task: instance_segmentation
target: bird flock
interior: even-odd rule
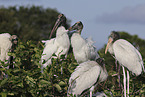
[[[74,56],[74,57],[78,64],[78,65],[74,71],[70,76],[68,84],[69,84],[68,89],[67,96],[73,95],[74,96],[78,96],[82,95],[84,91],[88,89],[90,92],[90,97],[94,96],[93,95],[93,92],[98,83],[106,80],[108,76],[107,70],[106,70],[103,58],[101,58],[97,52],[97,48],[94,45],[94,41],[90,38],[84,39],[81,35],[83,27],[83,23],[80,21],[75,23],[74,25],[67,29],[65,29],[66,21],[66,17],[62,14],[60,14],[51,32],[50,38],[49,40],[41,41],[46,44],[43,50],[40,62],[41,66],[41,70],[43,74],[43,69],[47,68],[45,67],[51,65],[51,59],[56,57],[52,55],[54,54],[59,57],[64,54],[66,58],[71,45]],[[129,71],[130,71],[137,76],[144,72],[144,67],[142,57],[138,50],[130,43],[124,39],[120,39],[120,36],[118,32],[112,31],[109,37],[107,45],[105,51],[105,55],[108,51],[111,55],[113,55],[115,59],[119,62],[123,69],[124,77],[124,97],[126,97],[126,80],[125,67],[127,70],[127,82],[128,80],[127,87],[127,96],[129,96]],[[10,58],[12,57],[8,56],[8,52],[13,52],[17,45],[18,39],[16,35],[11,35],[7,33],[2,33],[4,34],[0,34],[0,60],[2,61],[7,60],[11,60]],[[56,31],[56,37],[51,39],[51,36],[54,31]],[[3,68],[3,66],[0,67]]]

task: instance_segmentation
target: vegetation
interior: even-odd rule
[[[0,68],[0,72],[1,70],[8,77],[4,77],[0,82],[0,94],[2,97],[9,96],[17,97],[23,96],[21,97],[31,96],[38,97],[65,96],[67,95],[68,81],[71,74],[74,70],[78,64],[76,62],[70,48],[70,51],[66,59],[63,54],[60,58],[52,59],[52,64],[44,69],[44,73],[41,73],[41,66],[39,62],[40,60],[43,49],[43,44],[38,40],[44,39],[48,39],[50,32],[59,13],[55,10],[51,9],[44,9],[40,7],[35,7],[33,6],[29,8],[22,7],[18,8],[14,7],[7,8],[0,8],[0,32],[8,32],[11,34],[15,34],[19,36],[19,40],[18,45],[16,49],[13,53],[8,54],[14,56],[13,64],[14,68],[12,69]],[[118,70],[119,68],[119,62],[116,69],[115,59],[108,53],[105,55],[104,53],[106,44],[104,47],[98,51],[99,55],[105,60],[106,68],[108,72],[108,79],[104,82],[100,83],[96,88],[96,92],[104,91],[109,97],[111,94],[116,97],[122,96],[123,93],[122,88],[122,69]],[[145,73],[137,77],[130,74],[130,96],[141,97],[145,96]],[[131,42],[141,53],[144,61],[145,61],[145,40],[141,39],[136,35],[131,35],[125,32],[120,32],[121,37]],[[120,73],[121,80],[121,87],[119,84],[118,76],[113,74]],[[4,62],[0,62],[2,66],[6,67],[11,64],[5,64]],[[56,35],[54,33],[53,37]],[[36,35],[36,37],[33,36]]]
[[[123,81],[123,74],[121,66],[120,68],[118,61],[117,64],[117,68],[116,65],[116,61],[110,53],[107,53],[105,56],[104,50],[105,52],[105,48],[106,44],[102,49],[99,50],[100,57],[104,58],[105,60],[106,69],[107,69],[109,75],[105,85],[104,85],[106,88],[105,92],[106,90],[108,93],[108,90],[112,92],[113,94],[113,96],[120,96],[124,94],[122,94],[123,92],[123,83],[122,85]],[[137,76],[137,77],[130,72],[130,96],[143,97],[145,96],[145,75],[144,73],[139,76]],[[145,60],[145,52],[144,48],[145,50],[145,44],[144,46],[145,40],[141,39],[136,35],[131,35],[126,32],[120,32],[120,34],[121,38],[125,39],[129,41],[131,43],[138,49],[142,56],[144,62]],[[121,84],[119,87],[119,80],[117,75],[113,75],[115,74],[120,74],[121,80],[120,78]]]
[[[7,8],[0,8],[0,32],[9,32],[11,34],[15,34],[24,42],[26,42],[28,40],[38,41],[43,39],[48,39],[51,31],[57,19],[57,17],[60,13],[57,10],[48,8],[49,9],[44,9],[41,7],[36,7],[34,6],[30,7],[26,7],[20,6],[22,7],[10,7],[6,9]],[[70,20],[68,20],[67,23],[66,28],[70,27],[69,26]],[[52,37],[55,37],[55,33],[54,33]]]

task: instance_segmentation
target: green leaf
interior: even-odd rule
[[[60,56],[60,59],[65,59],[65,55],[64,54]]]
[[[22,88],[24,87],[23,83],[21,82],[16,85]]]
[[[32,77],[26,76],[26,80],[27,84],[29,84],[36,83],[34,79]]]
[[[8,93],[8,95],[13,96],[14,96],[14,93]]]
[[[51,82],[44,80],[40,80],[41,85],[42,84],[45,84],[50,85],[51,83]]]
[[[51,82],[44,80],[40,80],[39,84],[39,88],[40,87],[50,86],[51,84]]]
[[[2,97],[7,97],[7,93],[1,92],[3,93],[0,93]]]
[[[0,71],[4,71],[6,69],[4,68],[0,68]]]
[[[20,69],[16,69],[12,71],[15,73],[20,72]]]
[[[61,81],[58,83],[60,86],[65,86],[67,84],[65,82]]]
[[[6,77],[5,79],[1,81],[0,86],[3,86],[5,83],[6,85],[6,83],[8,79]]]
[[[54,85],[58,91],[61,91],[62,89],[59,84],[56,84]]]

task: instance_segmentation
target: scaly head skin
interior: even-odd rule
[[[112,31],[110,37],[109,35],[109,39],[111,37],[113,39],[113,43],[114,42],[119,39],[120,39],[120,36],[118,32],[114,31]]]
[[[10,39],[10,41],[13,43],[11,44],[17,45],[18,41],[18,37],[16,35],[12,35]]]
[[[107,45],[105,50],[105,54],[106,54],[110,44],[114,42],[119,39],[120,39],[120,36],[118,32],[114,31],[112,31],[109,37]]]
[[[66,18],[63,14],[59,14],[61,15],[58,15],[58,18],[53,28],[49,37],[50,40],[51,37],[53,32],[57,29],[60,24],[63,25],[67,24],[66,23]]]
[[[81,21],[80,21],[76,23],[71,27],[70,26],[69,31],[76,30],[80,35],[83,28],[83,25]]]

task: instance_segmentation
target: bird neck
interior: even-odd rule
[[[104,63],[103,65],[103,69],[106,73],[107,71]]]
[[[68,30],[66,30],[64,26],[61,26],[57,29],[56,36],[60,36],[68,32]]]
[[[17,44],[12,44],[11,50],[9,51],[13,52],[14,52],[14,51],[16,48]]]
[[[114,54],[113,46],[113,42],[112,44],[111,42],[108,48],[109,53],[110,51],[110,54]]]
[[[82,29],[79,29],[77,32],[81,35]]]

